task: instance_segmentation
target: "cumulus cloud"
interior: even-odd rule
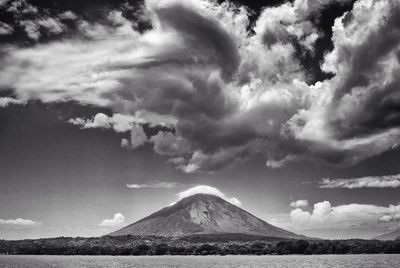
[[[0,22],[0,35],[9,35],[13,33],[14,29],[12,26],[6,23],[2,22]]]
[[[29,219],[18,218],[16,219],[0,219],[0,226],[17,227],[33,227],[41,225],[41,222],[34,221]]]
[[[132,127],[131,131],[130,148],[134,149],[143,145],[147,142],[148,138],[144,131],[142,126],[138,125]]]
[[[149,142],[153,143],[153,148],[156,153],[162,155],[171,155],[169,156],[179,155],[186,152],[189,153],[190,151],[190,145],[183,138],[172,133],[171,132],[167,132],[159,131],[156,135],[152,136],[149,140]]]
[[[103,113],[98,113],[91,119],[75,118],[68,121],[70,123],[79,126],[84,129],[93,128],[97,128],[108,129],[112,128],[118,133],[122,132],[126,132],[132,129],[135,122],[135,118],[131,116],[127,115],[118,114],[114,114],[110,117]]]
[[[365,204],[348,204],[336,206],[332,206],[328,200],[314,204],[313,210],[311,212],[298,208],[291,211],[290,216],[291,222],[297,224],[313,228],[316,227],[320,227],[326,224],[326,227],[336,225],[337,227],[344,226],[348,227],[351,225],[365,223],[375,223],[379,221],[384,222],[392,221],[389,219],[395,219],[400,214],[400,205],[389,205],[388,207]]]
[[[378,221],[380,222],[387,223],[387,222],[400,221],[400,213],[396,213],[398,214],[386,214],[380,217],[379,217]]]
[[[33,5],[26,0],[18,0],[16,1],[2,1],[0,4],[1,11],[12,15],[13,19],[13,27],[0,21],[0,35],[10,35],[14,30],[14,28],[22,28],[30,39],[38,42],[42,37],[44,32],[46,36],[59,35],[73,29],[76,27],[71,27],[63,23],[67,20],[71,26],[79,19],[77,15],[71,11],[68,10],[58,14],[52,14],[48,9]],[[82,23],[86,21],[81,20]]]
[[[398,93],[396,89],[400,81],[398,75],[400,66],[397,55],[400,41],[399,20],[400,4],[389,1],[375,1],[370,0],[356,2],[352,11],[335,20],[332,37],[334,49],[326,55],[322,67],[324,71],[333,73],[334,77],[318,85],[324,91],[318,101],[314,102],[309,109],[300,112],[292,118],[289,127],[297,139],[311,140],[306,136],[314,135],[313,147],[319,150],[322,157],[333,162],[342,162],[350,164],[392,149],[397,143],[400,137],[399,126],[397,120],[398,110],[390,108],[398,105]]]
[[[23,27],[28,37],[36,41],[40,39],[42,35],[41,31],[45,31],[49,35],[57,35],[67,31],[68,27],[57,17],[50,17],[44,16],[37,19],[23,19],[19,20],[19,24]],[[66,18],[64,13],[60,14],[60,18],[62,17]]]
[[[297,200],[290,203],[291,208],[292,207],[297,208],[308,207],[309,205],[308,200]]]
[[[74,20],[78,19],[78,17],[74,12],[67,10],[69,11],[66,11],[58,15],[58,16],[60,19],[69,20]]]
[[[26,102],[26,101],[13,98],[9,97],[0,97],[0,107],[6,107],[10,105],[16,105],[25,104]]]
[[[14,0],[16,1],[11,1],[11,3],[7,10],[8,11],[13,13],[18,16],[18,15],[25,14],[37,14],[38,12],[38,8],[32,5],[25,0]],[[5,4],[10,1],[3,1],[3,4]]]
[[[127,184],[126,187],[131,189],[135,189],[152,188],[157,188],[155,189],[165,188],[169,189],[172,188],[176,188],[184,186],[184,184],[171,182],[159,182],[155,183],[139,184]]]
[[[177,195],[178,197],[178,201],[190,196],[192,196],[198,194],[205,194],[214,195],[219,197],[237,206],[241,206],[242,203],[235,197],[229,198],[217,188],[211,186],[205,185],[198,185],[181,192],[180,191]]]
[[[47,18],[43,18],[37,21],[37,24],[45,28],[50,32],[54,34],[59,34],[65,31],[65,26],[58,18],[54,18],[48,17]]]
[[[117,214],[114,214],[113,218],[103,220],[100,224],[99,222],[99,226],[104,227],[119,227],[123,225],[125,221],[125,217],[124,215],[120,213],[115,213]]]
[[[84,129],[93,128],[108,129],[113,128],[116,132],[120,133],[129,131],[133,129],[134,125],[147,123],[151,122],[150,126],[164,126],[169,127],[174,125],[175,121],[167,116],[157,115],[148,112],[142,111],[137,111],[134,115],[126,114],[115,113],[110,116],[103,113],[98,113],[92,118],[80,118],[80,117],[69,119],[69,123],[79,126]]]
[[[297,39],[297,43],[307,50],[313,50],[315,41],[322,35],[309,19],[312,17],[319,17],[320,11],[332,4],[337,3],[342,4],[350,2],[350,0],[320,0],[316,1],[312,0],[297,0],[292,3],[286,3],[273,7],[265,8],[261,14],[254,29],[264,43],[265,44],[270,47],[274,45],[285,44],[290,44],[293,39]]]
[[[249,16],[246,8],[229,3],[218,4],[214,1],[146,0],[144,15],[153,27],[145,32],[136,31],[134,23],[123,16],[120,10],[109,11],[105,19],[108,23],[91,23],[77,19],[78,35],[29,47],[9,46],[2,48],[0,88],[13,88],[19,99],[39,99],[45,102],[74,100],[81,103],[110,108],[115,113],[131,118],[118,126],[112,116],[89,119],[71,119],[74,123],[84,128],[88,126],[114,129],[118,132],[130,129],[132,140],[125,139],[120,142],[123,147],[134,149],[146,143],[152,144],[155,153],[172,157],[169,162],[184,172],[214,171],[247,159],[256,154],[263,153],[267,166],[274,169],[301,158],[321,160],[337,164],[352,164],[393,149],[400,140],[398,87],[400,82],[399,48],[400,38],[399,24],[400,4],[387,0],[360,0],[355,3],[353,9],[334,21],[332,41],[333,49],[327,53],[321,64],[322,71],[331,73],[334,77],[308,85],[308,74],[304,69],[298,56],[298,46],[303,51],[311,51],[321,34],[314,22],[318,20],[319,13],[331,3],[348,3],[344,0],[320,1],[300,0],[264,9],[252,28],[253,34],[249,34]],[[166,121],[173,130],[160,132],[150,137],[146,136],[140,124],[155,124],[158,121]],[[24,27],[34,39],[39,38],[37,24],[27,20]],[[135,122],[138,113],[145,115],[142,123]],[[53,31],[57,31],[56,24],[46,23]]]
[[[400,187],[400,174],[395,175],[381,176],[369,176],[357,178],[351,178],[347,179],[339,178],[332,179],[328,178],[323,178],[319,184],[319,188],[345,188],[349,189],[362,188],[396,188]]]
[[[39,40],[40,36],[41,36],[39,24],[35,23],[34,21],[26,20],[22,20],[21,19],[20,24],[24,29],[28,37],[34,40]]]

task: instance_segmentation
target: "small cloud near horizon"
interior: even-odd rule
[[[121,213],[115,213],[113,217],[114,218],[109,219],[105,219],[98,225],[101,227],[118,227],[124,224],[125,220],[125,216]]]
[[[38,226],[42,224],[41,222],[35,221],[28,219],[19,218],[15,219],[0,219],[0,226],[19,227],[34,227]]]
[[[347,226],[364,223],[375,224],[382,222],[388,222],[400,220],[400,205],[379,206],[370,204],[360,204],[354,203],[332,206],[331,202],[325,200],[314,204],[312,211],[303,210],[302,208],[296,208],[290,212],[290,218],[291,222],[301,226],[312,228],[319,227],[326,227],[333,226],[337,227],[342,226]]]

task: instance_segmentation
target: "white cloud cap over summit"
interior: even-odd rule
[[[226,201],[231,203],[239,207],[242,203],[235,197],[229,198],[217,188],[211,186],[205,185],[199,185],[194,187],[193,187],[181,192],[177,194],[178,198],[179,198],[178,201],[190,196],[192,196],[198,194],[207,194],[217,196],[225,200]]]

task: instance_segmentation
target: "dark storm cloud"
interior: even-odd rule
[[[7,56],[1,61],[0,86],[14,89],[19,102],[33,98],[48,102],[72,100],[112,109],[115,115],[98,114],[93,118],[72,118],[68,121],[83,128],[100,128],[113,129],[117,132],[131,131],[130,140],[124,139],[120,145],[133,149],[146,144],[151,144],[155,153],[172,157],[169,162],[186,172],[217,170],[260,153],[265,155],[267,167],[276,168],[299,158],[320,159],[334,163],[353,163],[395,148],[400,138],[398,122],[399,48],[399,6],[389,1],[357,1],[351,12],[336,20],[332,30],[332,50],[324,57],[321,69],[334,76],[310,85],[307,71],[303,66],[301,54],[313,55],[317,42],[324,34],[318,26],[320,12],[332,4],[347,4],[351,1],[313,1],[301,0],[264,8],[255,22],[248,8],[232,4],[207,1],[149,0],[144,3],[144,8],[132,9],[132,3],[103,9],[102,19],[91,21],[71,7],[76,17],[64,10],[55,18],[47,14],[47,19],[60,19],[66,16],[75,21],[76,34],[62,40],[52,40],[24,48],[14,45],[4,46],[1,51]],[[129,9],[138,19],[151,23],[146,31],[138,30],[136,21],[126,14]],[[168,127],[149,135],[143,127],[147,124]],[[47,32],[57,32],[55,25],[47,21]]]
[[[173,5],[156,9],[155,12],[161,23],[161,27],[167,27],[169,26],[175,29],[181,36],[185,38],[189,46],[192,46],[195,50],[199,50],[206,54],[207,54],[216,58],[210,60],[217,63],[220,67],[224,78],[229,80],[238,67],[240,60],[236,45],[233,41],[230,36],[218,23],[203,16],[195,11],[190,9],[190,7],[186,7],[180,3],[174,3]]]

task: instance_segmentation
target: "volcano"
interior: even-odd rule
[[[111,236],[121,236],[126,235],[179,237],[183,237],[197,235],[224,234],[222,235],[234,234],[296,239],[304,239],[305,237],[285,230],[272,225],[262,220],[217,196],[205,194],[197,194],[183,199],[172,205],[164,208],[136,222],[109,234]]]

